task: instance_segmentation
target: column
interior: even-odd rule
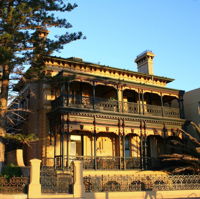
[[[140,89],[138,89],[138,94],[139,108],[139,114],[141,114],[141,96]]]
[[[118,103],[118,110],[119,112],[123,112],[123,92],[121,87],[119,85],[117,89]]]
[[[67,131],[66,136],[66,156],[67,160],[66,158],[67,163],[66,161],[66,167],[69,168],[69,134]]]
[[[121,169],[122,168],[121,163],[121,135],[119,133],[118,137],[119,147],[119,169]]]
[[[125,157],[126,159],[125,150],[125,135],[122,136],[123,144],[123,161],[124,169],[126,169],[126,162]]]
[[[143,138],[144,146],[144,169],[147,169],[148,167],[148,163],[147,148],[147,144],[146,129],[146,124],[144,120],[144,134]]]
[[[28,189],[28,198],[40,198],[41,196],[41,192],[40,175],[40,168],[41,160],[37,159],[34,159],[30,160],[31,165],[30,174],[30,183]]]
[[[96,137],[97,139],[96,132],[96,118],[94,115],[94,122],[93,120],[94,126],[94,133],[93,137],[94,141],[94,168],[96,171],[97,167],[96,154]]]
[[[60,134],[60,159],[61,165],[60,165],[63,170],[64,166],[64,134],[62,131]]]
[[[142,94],[142,113],[144,116],[145,112],[144,101],[144,95],[143,90],[141,94]]]
[[[140,123],[140,155],[141,169],[144,170],[144,147],[143,142],[144,144],[143,140],[143,136],[142,127],[143,129],[142,120]]]
[[[56,141],[57,141],[56,137],[56,133],[54,131],[54,166],[56,169]]]
[[[67,85],[67,106],[69,106],[70,102],[70,82],[68,80]]]
[[[4,165],[5,157],[5,146],[3,142],[2,138],[0,138],[0,150],[1,148],[0,153],[0,174],[1,172],[1,171]]]
[[[85,192],[83,181],[83,162],[79,161],[75,160],[77,161],[74,161],[74,190],[73,188],[74,192],[74,198],[84,198]]]
[[[164,111],[163,98],[163,97],[161,92],[161,103],[162,115],[164,118]]]
[[[180,118],[184,119],[185,118],[184,107],[183,100],[183,96],[185,92],[184,91],[180,91],[179,94],[179,104],[180,114]]]
[[[123,138],[123,161],[124,169],[126,169],[126,162],[125,157],[126,159],[125,148],[125,128],[124,130],[125,125],[124,118],[122,121],[122,127],[123,135],[122,140]]]
[[[94,168],[96,171],[97,167],[96,154],[96,134],[95,132],[93,137],[94,141]]]
[[[92,100],[93,104],[93,109],[95,109],[95,98],[96,94],[95,89],[95,82],[93,82],[93,88],[92,86],[93,90],[93,96]]]

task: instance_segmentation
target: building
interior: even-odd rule
[[[34,81],[26,83],[20,82],[15,89],[19,91],[20,99],[19,107],[30,109],[30,113],[25,115],[26,121],[25,123],[21,120],[17,123],[18,129],[22,128],[24,133],[34,133],[40,138],[39,142],[33,144],[32,148],[27,150],[25,157],[26,162],[33,157],[42,159],[43,164],[48,165],[53,165],[57,168],[69,167],[72,161],[76,159],[83,160],[85,169],[155,169],[160,167],[160,155],[171,152],[168,143],[170,139],[181,139],[182,135],[180,131],[184,123],[183,98],[184,91],[167,88],[166,84],[174,80],[169,78],[157,76],[153,74],[153,60],[155,55],[150,51],[145,51],[135,59],[138,68],[137,72],[86,62],[79,58],[72,57],[67,59],[56,57],[43,57],[45,67],[44,71],[45,77],[43,80]]]
[[[185,93],[184,95],[184,99],[185,115],[186,119],[191,120],[197,124],[200,125],[200,88],[198,88],[193,90],[192,90]]]

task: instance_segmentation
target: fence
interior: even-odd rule
[[[29,182],[29,178],[27,177],[13,177],[9,179],[8,179],[4,177],[0,177],[0,193],[27,193],[27,189]]]
[[[189,190],[200,189],[200,175],[169,175],[165,174],[167,175],[117,175],[109,176],[111,175],[91,176],[85,176],[84,179],[85,191],[88,192],[121,192],[144,191],[160,191],[183,190]]]
[[[42,193],[73,193],[73,170],[66,170],[58,171],[53,167],[42,166],[40,172],[40,177],[41,189]]]
[[[57,170],[53,167],[40,166],[41,160],[33,159],[31,161],[30,184],[29,182],[29,178],[23,177],[14,177],[9,180],[3,177],[0,177],[0,193],[17,193],[26,192],[26,187],[28,187],[28,198],[43,198],[43,196],[52,198],[55,196],[54,194],[68,195],[68,197],[80,198],[84,198],[85,192],[94,196],[94,192],[121,192],[121,194],[124,192],[138,192],[136,193],[147,191],[154,191],[152,192],[161,191],[190,190],[188,191],[191,192],[191,190],[200,190],[200,175],[175,175],[161,174],[157,175],[153,174],[133,174],[125,170],[126,174],[122,170],[120,174],[110,175],[106,175],[107,171],[92,171],[89,176],[87,174],[83,177],[83,161],[74,161],[73,166],[73,170]],[[95,176],[95,172],[99,174]],[[87,195],[89,199],[91,195]]]

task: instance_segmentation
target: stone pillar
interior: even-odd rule
[[[18,166],[23,167],[25,166],[23,156],[23,150],[21,149],[17,149],[16,152],[16,161]]]
[[[37,198],[41,197],[41,192],[40,175],[40,168],[41,160],[37,159],[34,159],[30,160],[31,165],[30,176],[30,182],[28,190],[28,198]]]
[[[5,157],[5,146],[2,139],[0,137],[0,173],[1,173],[2,168],[4,164],[5,159],[4,155]]]
[[[74,197],[77,198],[84,198],[85,194],[85,188],[83,182],[83,165],[82,161],[80,161],[76,160],[75,162],[74,160]]]

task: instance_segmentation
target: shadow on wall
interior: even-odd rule
[[[163,199],[172,198],[172,193],[170,194],[170,198],[169,196],[165,196],[164,193],[161,193],[153,191],[148,191],[144,192],[139,192],[142,193],[138,195],[138,191],[135,197],[133,191],[131,195],[126,195],[126,192],[123,193],[125,193],[122,199]],[[120,196],[124,194],[121,192],[118,194],[114,196],[113,195],[114,192],[103,192],[101,196],[97,196],[94,191],[92,194],[90,191],[90,195],[89,193],[88,198],[86,195],[86,199],[117,199],[121,198]],[[174,199],[199,199],[200,197],[195,193],[185,194],[185,196],[179,197],[177,197],[177,193],[179,196],[181,190],[175,193],[174,194]],[[184,194],[185,193],[181,194],[184,195]]]
[[[157,199],[157,195],[155,191],[147,191],[145,195],[144,199]],[[158,198],[162,198],[164,197],[160,197]]]

